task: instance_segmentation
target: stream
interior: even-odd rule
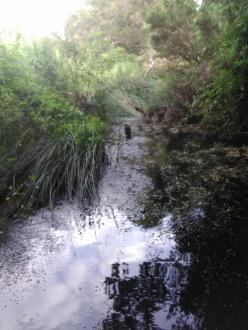
[[[174,232],[171,228],[172,212],[161,210],[160,203],[154,208],[149,209],[149,201],[155,197],[150,197],[151,191],[158,190],[156,186],[156,165],[154,159],[160,160],[160,144],[152,144],[152,135],[137,118],[124,119],[132,127],[132,139],[126,140],[124,136],[123,123],[115,127],[113,133],[113,143],[109,150],[109,159],[99,184],[99,191],[96,200],[84,209],[78,202],[61,201],[53,210],[41,209],[27,219],[12,221],[7,228],[0,229],[0,330],[61,330],[94,329],[155,329],[159,330],[186,329],[208,329],[203,322],[203,310],[206,302],[194,297],[195,289],[201,294],[202,281],[197,288],[199,277],[194,279],[192,289],[188,280],[188,270],[191,266],[191,272],[189,278],[195,275],[190,254],[186,251],[178,250]],[[181,303],[181,293],[187,284],[190,294],[183,300],[190,303]],[[202,212],[199,206],[195,211],[194,216],[202,217]],[[201,264],[199,274],[204,274],[204,265]],[[216,315],[212,313],[212,317],[212,321],[216,322]],[[220,318],[216,324],[224,324]],[[246,329],[241,325],[235,329]],[[214,289],[218,298],[218,288]],[[209,329],[222,329],[210,326]],[[242,303],[242,308],[248,307]]]

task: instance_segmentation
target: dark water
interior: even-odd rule
[[[196,138],[181,144],[179,150],[175,148],[168,154],[168,148],[161,146],[159,151],[164,150],[166,154],[159,159],[166,157],[166,161],[162,160],[162,165],[158,167],[160,171],[155,180],[159,184],[160,194],[155,190],[153,195],[158,196],[157,201],[162,214],[170,211],[172,219],[172,229],[178,252],[190,254],[190,264],[187,268],[187,279],[180,292],[179,305],[182,311],[193,314],[197,329],[248,329],[248,191],[248,154],[242,149],[230,148],[216,144],[202,143]],[[177,327],[179,329],[192,329],[186,325]]]
[[[116,141],[110,150],[110,160],[99,186],[99,199],[85,210],[77,203],[62,202],[52,212],[45,208],[24,221],[18,221],[0,229],[0,330],[133,329],[155,329],[159,330],[182,329],[248,329],[248,258],[247,189],[245,168],[246,160],[238,165],[242,175],[238,172],[236,159],[225,155],[221,149],[204,149],[196,141],[186,142],[175,150],[160,137],[156,138],[143,129],[138,120],[128,119],[134,137],[126,142],[122,126],[116,128],[113,137]]]

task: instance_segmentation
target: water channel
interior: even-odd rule
[[[179,253],[171,225],[172,213],[159,210],[160,205],[152,211],[148,209],[150,194],[156,187],[154,153],[160,153],[153,144],[151,149],[152,135],[138,119],[125,119],[132,128],[132,140],[124,139],[123,124],[115,126],[107,164],[99,184],[98,197],[84,209],[78,202],[61,201],[52,211],[47,208],[38,211],[27,219],[14,221],[6,228],[1,229],[0,254],[0,330],[61,330],[94,329],[155,329],[159,330],[182,329],[207,329],[202,322],[203,314],[193,315],[194,308],[182,309],[180,305],[181,291],[187,284],[188,278],[187,271],[191,264],[191,258],[189,252]],[[245,329],[243,322],[237,329]],[[194,296],[186,298],[195,302]],[[198,214],[202,216],[198,206]]]

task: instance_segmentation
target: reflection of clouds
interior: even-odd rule
[[[138,241],[137,244],[130,245],[123,248],[122,251],[122,252],[125,257],[125,262],[129,263],[134,262],[138,262],[139,260],[143,260],[145,256],[145,247],[146,243],[144,242]],[[136,238],[139,239],[139,237]],[[136,236],[138,236],[137,234]]]
[[[76,325],[81,323],[82,319],[86,318],[89,313],[89,307],[91,306],[95,309],[90,312],[99,318],[104,309],[104,303],[106,299],[104,293],[100,291],[96,295],[96,284],[101,282],[103,276],[97,267],[95,268],[93,274],[81,260],[73,259],[69,263],[62,281],[57,277],[53,278],[50,282],[46,284],[46,291],[45,293],[40,290],[36,290],[35,293],[26,300],[25,305],[18,305],[15,311],[12,308],[12,313],[22,315],[26,310],[27,314],[26,318],[22,318],[24,324],[23,328],[19,326],[13,329],[26,329],[27,325],[32,324],[32,329],[54,329],[70,322]],[[34,322],[29,322],[31,317],[36,316]]]
[[[57,328],[61,324],[68,322],[68,320],[74,320],[74,315],[78,310],[78,299],[71,299],[71,288],[61,283],[55,283],[54,285],[49,287],[49,291],[45,298],[42,302],[42,306],[39,306],[39,316],[35,323],[35,328],[40,328],[38,327],[50,329]],[[38,306],[33,306],[35,307],[33,311],[29,306],[29,311],[30,315],[36,312]]]
[[[65,228],[57,228],[56,237],[63,241],[63,249],[55,251],[51,264],[40,263],[40,267],[46,267],[45,281],[41,283],[39,287],[33,287],[29,294],[25,294],[25,304],[16,304],[9,302],[6,310],[0,310],[0,317],[4,320],[16,318],[22,320],[23,326],[19,325],[11,326],[10,330],[26,330],[30,324],[32,329],[51,329],[62,328],[71,322],[75,328],[81,324],[91,329],[100,318],[102,314],[107,312],[109,302],[104,292],[104,279],[111,274],[111,265],[117,261],[121,263],[129,263],[129,276],[133,276],[139,272],[139,264],[148,258],[157,257],[164,257],[174,244],[155,229],[143,230],[127,220],[119,222],[117,227],[115,220],[108,213],[104,212],[100,215],[101,221],[89,225],[90,220],[81,228],[79,220],[79,210],[75,209],[73,214],[70,210],[67,216],[63,210],[63,217],[71,223],[70,231]],[[36,251],[40,256],[34,255],[34,259],[47,259],[46,251],[40,248]],[[115,216],[118,220],[126,215],[118,209],[113,209]],[[22,282],[17,282],[11,289],[21,291]],[[8,330],[6,321],[4,329]],[[126,265],[122,265],[123,270]]]

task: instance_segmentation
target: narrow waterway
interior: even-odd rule
[[[116,330],[126,329],[137,330],[247,330],[248,320],[248,169],[248,150],[221,146],[216,142],[211,143],[202,136],[190,134],[167,136],[155,134],[137,118],[126,119],[114,128],[105,169],[99,184],[98,197],[84,209],[79,202],[60,202],[53,211],[43,208],[27,219],[10,221],[8,226],[0,228],[0,330],[79,330],[83,329]],[[132,139],[126,140],[124,133],[124,124],[129,124],[132,129]]]
[[[61,202],[53,211],[42,209],[28,219],[13,222],[1,232],[0,261],[0,330],[9,330],[132,329],[171,329],[176,326],[180,330],[180,324],[188,325],[191,330],[195,328],[192,314],[186,315],[176,306],[185,269],[189,261],[188,254],[180,255],[175,248],[175,243],[170,228],[171,215],[168,213],[156,219],[156,224],[151,225],[146,218],[147,208],[144,202],[149,196],[149,191],[154,188],[151,178],[148,174],[153,165],[148,145],[151,141],[151,136],[137,119],[126,119],[132,130],[132,139],[126,140],[124,136],[123,124],[115,127],[109,152],[109,160],[99,185],[99,195],[96,201],[85,210],[76,202]]]

